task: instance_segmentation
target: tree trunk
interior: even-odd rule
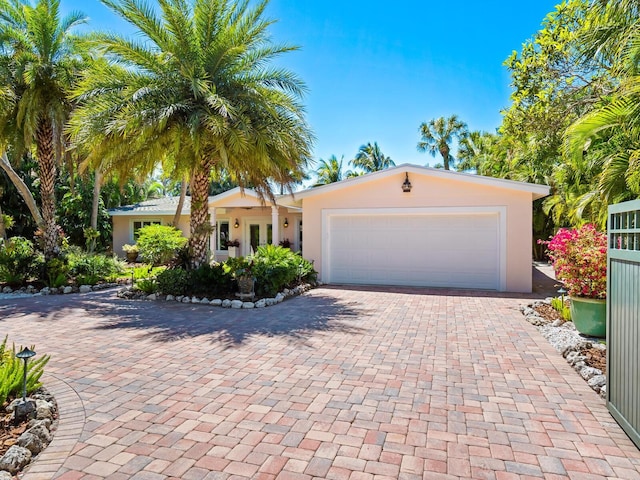
[[[93,192],[91,217],[90,222],[90,226],[93,231],[97,233],[98,211],[99,207],[100,193],[103,176],[101,172],[101,168],[99,166],[95,172],[94,185]],[[94,252],[96,244],[96,237],[92,235],[89,245],[89,252],[92,253]]]
[[[183,208],[187,190],[188,183],[188,179],[186,175],[185,175],[182,180],[180,196],[179,200],[173,220],[172,225],[178,229],[179,220],[182,213]]]
[[[33,218],[39,228],[44,229],[44,222],[39,209],[31,192],[20,176],[15,171],[11,165],[5,152],[2,152],[0,159],[0,166],[10,179],[24,200]]]
[[[43,240],[44,238],[44,255],[46,260],[56,257],[59,253],[58,238],[58,228],[55,219],[55,204],[54,185],[57,171],[56,167],[54,147],[53,143],[54,139],[53,128],[50,120],[45,118],[39,121],[36,129],[37,153],[37,158],[40,171],[42,214],[44,225]]]
[[[445,170],[449,170],[450,168],[449,162],[450,158],[450,151],[448,147],[441,147],[440,150],[441,156],[443,157],[444,167]]]
[[[209,215],[208,208],[208,194],[210,182],[211,161],[205,160],[202,165],[198,165],[194,170],[191,176],[191,206],[189,247],[192,267],[197,268],[208,261],[207,253],[208,238],[211,232],[211,227],[208,220]]]

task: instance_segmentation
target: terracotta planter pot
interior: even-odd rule
[[[570,297],[571,302],[570,307],[572,320],[577,330],[581,333],[585,335],[601,338],[606,338],[606,300],[580,297]]]
[[[254,289],[254,279],[251,277],[241,277],[237,279],[239,294],[247,295],[252,294]]]
[[[126,256],[128,261],[132,263],[136,262],[137,258],[138,258],[139,252],[135,251],[137,252],[126,252]]]

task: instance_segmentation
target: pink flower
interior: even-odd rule
[[[605,299],[606,295],[607,247],[607,235],[596,230],[595,226],[588,224],[578,229],[561,229],[548,241],[539,242],[547,245],[547,251],[556,272],[556,277],[564,283],[570,295]]]

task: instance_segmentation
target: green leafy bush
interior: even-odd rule
[[[301,282],[314,282],[317,275],[312,264],[303,258],[298,253],[293,252],[289,249],[273,245],[265,245],[258,248],[255,254],[252,258],[253,262],[252,271],[256,281],[256,293],[260,296],[273,296],[278,292],[285,288]]]
[[[233,284],[230,273],[226,270],[222,264],[209,265],[205,264],[196,269],[189,271],[189,276],[190,292],[195,295],[204,296],[211,296],[221,294],[225,294],[231,292]]]
[[[157,282],[155,278],[147,278],[138,280],[135,284],[135,288],[144,292],[148,294],[156,293],[158,290],[158,286]]]
[[[551,306],[557,311],[561,314],[562,318],[567,321],[571,321],[571,314],[570,307],[566,305],[562,298],[552,298],[551,302]]]
[[[158,274],[156,281],[158,286],[158,290],[164,294],[169,295],[185,295],[190,287],[190,276],[188,271],[180,268],[176,268],[174,269],[167,269]]]
[[[124,266],[123,262],[116,258],[102,254],[90,254],[83,251],[81,249],[72,247],[66,252],[70,275],[76,278],[76,283],[92,285],[124,272]]]
[[[16,357],[16,350],[14,345],[10,351],[7,347],[7,336],[0,346],[0,404],[4,404],[8,399],[21,397],[23,386],[23,377],[24,365],[23,360]],[[44,368],[50,358],[47,354],[41,357],[32,359],[28,362],[27,371],[27,394],[31,394],[42,385],[40,379],[44,371]],[[32,345],[31,350],[36,350]]]
[[[166,269],[164,266],[156,267],[146,264],[133,268],[133,277],[134,281],[151,278],[156,278],[160,273]]]
[[[21,237],[13,237],[5,241],[0,241],[0,281],[4,281],[11,285],[21,285],[31,278],[39,275],[44,264],[44,259],[41,253],[37,252],[32,242],[25,238]]]
[[[56,288],[62,287],[68,283],[70,267],[65,259],[61,258],[53,258],[46,262],[46,268],[47,284],[49,287]]]
[[[187,242],[187,238],[183,237],[181,231],[171,226],[164,226],[155,224],[143,227],[138,230],[138,235],[137,245],[139,249],[140,255],[144,261],[156,265],[166,265],[175,257],[178,250],[185,246]]]

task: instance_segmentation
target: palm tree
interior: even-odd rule
[[[339,161],[335,155],[331,155],[327,160],[320,159],[319,164],[315,172],[317,177],[317,180],[314,186],[320,186],[341,181],[344,178],[353,176],[352,171],[342,172],[344,156],[341,156]]]
[[[45,259],[51,258],[58,253],[58,228],[56,224],[54,186],[60,154],[64,149],[64,126],[71,110],[68,94],[82,65],[82,59],[77,53],[77,38],[72,35],[73,28],[85,22],[87,17],[78,12],[74,12],[61,19],[58,0],[38,0],[34,7],[28,0],[5,0],[0,5],[0,50],[2,57],[2,74],[4,85],[11,89],[11,101],[5,102],[0,110],[0,134],[6,143],[9,129],[13,129],[13,138],[18,130],[22,135],[25,149],[35,144],[36,158],[39,168],[42,221]]]
[[[275,57],[295,49],[288,45],[270,43],[268,28],[273,22],[263,17],[268,1],[255,2],[224,0],[167,0],[160,2],[157,13],[144,2],[136,0],[104,0],[105,4],[139,31],[135,41],[111,35],[100,35],[98,41],[111,61],[95,63],[76,91],[76,96],[82,103],[72,123],[72,133],[76,142],[95,142],[96,137],[110,150],[106,165],[122,174],[143,171],[150,172],[163,155],[174,155],[179,172],[189,171],[191,198],[190,253],[192,266],[206,263],[209,230],[207,197],[211,171],[223,169],[229,172],[242,188],[249,184],[262,196],[274,200],[270,185],[283,183],[288,189],[309,160],[312,138],[300,101],[305,89],[303,83],[289,71],[269,65]],[[89,161],[98,161],[97,155]]]
[[[420,125],[419,129],[422,139],[417,145],[418,152],[429,152],[434,158],[438,152],[442,157],[445,170],[449,170],[455,159],[450,153],[450,146],[454,139],[462,140],[466,135],[468,131],[465,123],[458,119],[457,114],[446,118],[442,117],[430,120],[428,123],[424,122]]]
[[[355,157],[351,162],[353,166],[363,169],[367,173],[379,171],[396,165],[390,157],[384,155],[375,141],[373,145],[370,142],[365,145],[362,145]]]

